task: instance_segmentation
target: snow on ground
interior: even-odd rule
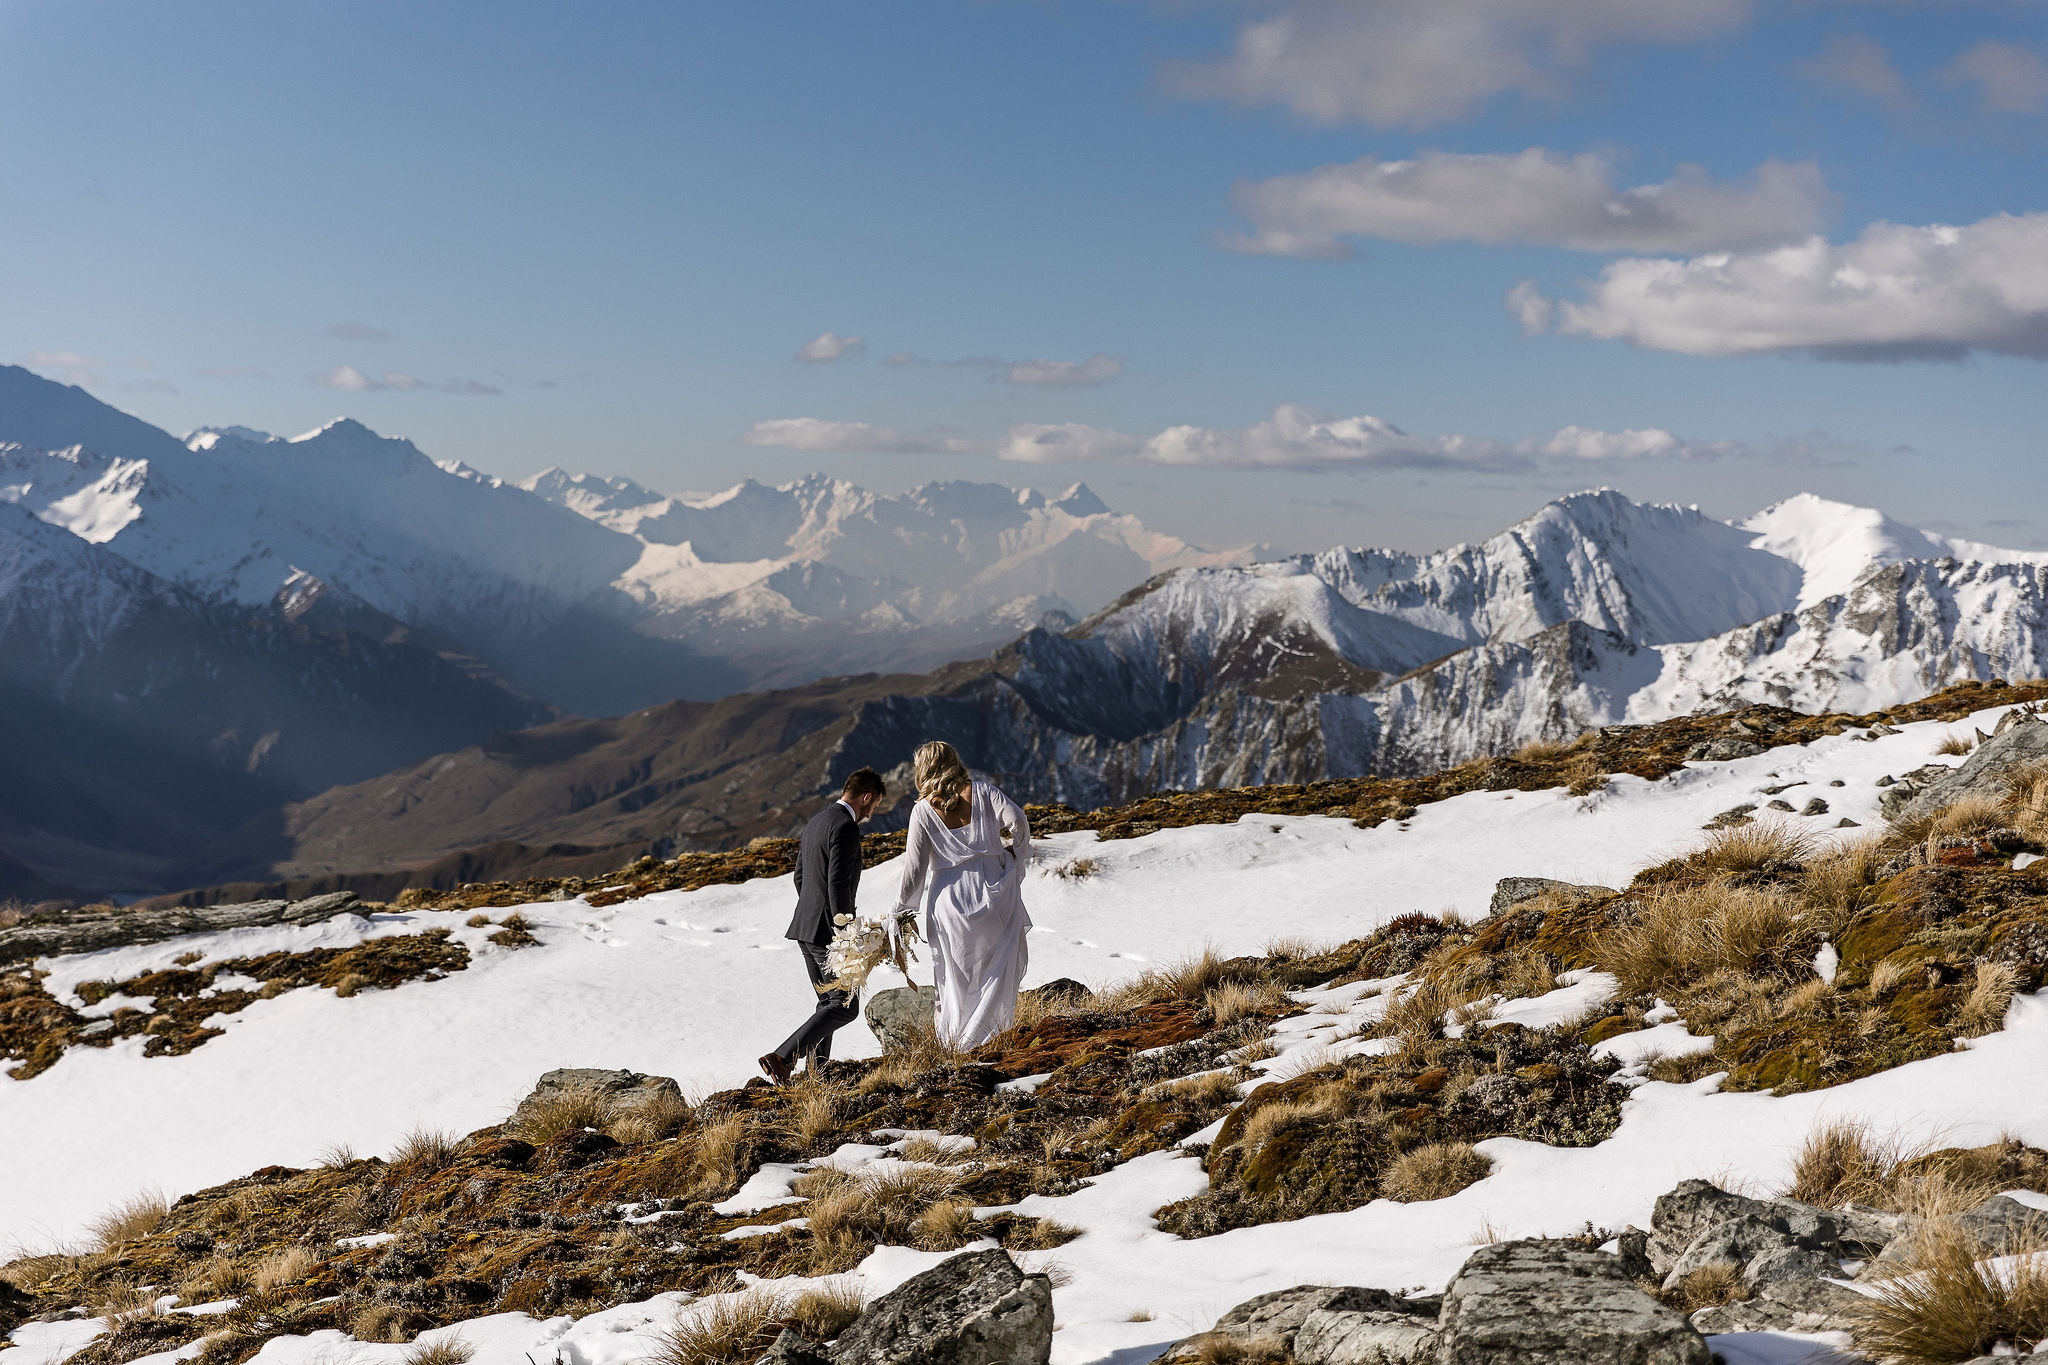
[[[417,1122],[464,1131],[502,1118],[545,1068],[623,1065],[707,1089],[738,1084],[803,1014],[809,991],[783,931],[792,897],[781,879],[653,896],[597,911],[577,902],[526,906],[544,946],[505,951],[453,914],[420,913],[198,937],[47,962],[52,989],[146,970],[195,949],[214,959],[444,925],[472,949],[472,967],[445,980],[341,998],[300,989],[219,1020],[227,1032],[186,1057],[143,1059],[137,1042],[77,1051],[31,1082],[0,1079],[0,1239],[38,1245],[75,1236],[86,1216],[148,1183],[176,1195],[270,1163],[305,1164],[337,1141],[383,1152]],[[1977,1144],[2009,1131],[2048,1146],[2048,1088],[2011,1086],[2011,1076],[2048,1074],[2048,999],[2018,997],[2005,1029],[1963,1051],[1806,1096],[1715,1095],[1713,1082],[1640,1085],[1614,1138],[1593,1149],[1556,1149],[1509,1138],[1483,1143],[1495,1173],[1451,1198],[1411,1206],[1390,1203],[1185,1242],[1157,1230],[1151,1211],[1206,1187],[1199,1161],[1176,1150],[1134,1159],[1069,1196],[1027,1198],[1019,1208],[1085,1228],[1085,1235],[1049,1254],[1075,1277],[1056,1292],[1055,1362],[1133,1365],[1252,1294],[1305,1282],[1439,1287],[1480,1240],[1646,1222],[1655,1197],[1689,1175],[1764,1188],[1782,1181],[1798,1143],[1818,1119],[1855,1115],[1910,1135]],[[1092,833],[1048,838],[1027,898],[1034,918],[1031,982],[1069,975],[1098,986],[1212,943],[1226,953],[1254,951],[1274,935],[1352,938],[1407,910],[1485,912],[1496,879],[1516,874],[1620,886],[1637,869],[1696,843],[1708,817],[1790,781],[1789,801],[1824,795],[1832,811],[1802,823],[1828,833],[1841,816],[1876,825],[1877,777],[1921,766],[1950,725],[1926,722],[1871,742],[1844,735],[1731,763],[1698,764],[1655,784],[1623,775],[1604,793],[1474,793],[1422,808],[1409,823],[1361,831],[1344,819],[1261,817],[1098,845]],[[442,1330],[478,1346],[478,1365],[561,1358],[565,1365],[613,1365],[645,1350],[648,1329],[674,1312],[674,1295],[571,1322],[502,1314]],[[1280,1025],[1264,1074],[1288,1074],[1319,1053],[1380,1045],[1348,1036],[1383,1010],[1392,980],[1301,993],[1313,1010]],[[395,1350],[324,1334],[269,1343],[265,1365],[396,1361]],[[1600,973],[1576,973],[1549,997],[1504,1005],[1495,1018],[1539,1022],[1583,1012],[1611,987]],[[1668,1017],[1653,1032],[1605,1045],[1637,1072],[1651,1049],[1668,1055],[1705,1046]],[[882,1247],[857,1272],[879,1294],[942,1257]],[[739,1197],[771,1204],[785,1195],[791,1168],[760,1172]],[[896,867],[869,871],[860,897],[870,912],[891,903]],[[1813,1342],[1743,1338],[1752,1357],[1793,1360]],[[55,1336],[0,1353],[0,1365],[41,1365]],[[1061,881],[1049,870],[1085,851],[1100,862],[1095,876]],[[829,1159],[844,1167],[899,1159],[885,1148],[854,1147]],[[858,1024],[841,1034],[841,1055],[871,1055],[875,1040]]]

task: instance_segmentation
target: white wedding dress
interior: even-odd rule
[[[897,907],[925,911],[925,935],[933,954],[937,1033],[951,1047],[964,1051],[987,1041],[1013,1024],[1019,987],[1027,965],[1026,934],[1032,924],[1023,904],[1022,884],[1030,856],[1030,832],[1024,809],[992,785],[972,784],[969,821],[961,829],[950,829],[928,801],[919,800],[912,813]],[[1010,847],[1006,848],[1003,830],[1008,829]]]

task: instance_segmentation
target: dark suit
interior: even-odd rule
[[[808,1055],[817,1063],[829,1060],[833,1032],[858,1016],[856,993],[840,989],[818,990],[832,979],[826,968],[826,953],[835,930],[835,916],[853,914],[861,866],[860,838],[857,820],[843,803],[836,801],[812,818],[801,835],[795,875],[798,903],[786,936],[798,943],[817,1002],[813,1014],[775,1052],[792,1063]]]

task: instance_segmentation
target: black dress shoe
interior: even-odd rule
[[[759,1058],[758,1064],[763,1073],[778,1087],[788,1085],[792,1074],[792,1063],[778,1054],[772,1052]]]

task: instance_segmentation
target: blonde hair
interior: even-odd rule
[[[971,783],[970,775],[953,746],[944,741],[934,740],[922,744],[915,752],[913,764],[915,785],[920,795],[941,811],[954,807],[968,795]]]

